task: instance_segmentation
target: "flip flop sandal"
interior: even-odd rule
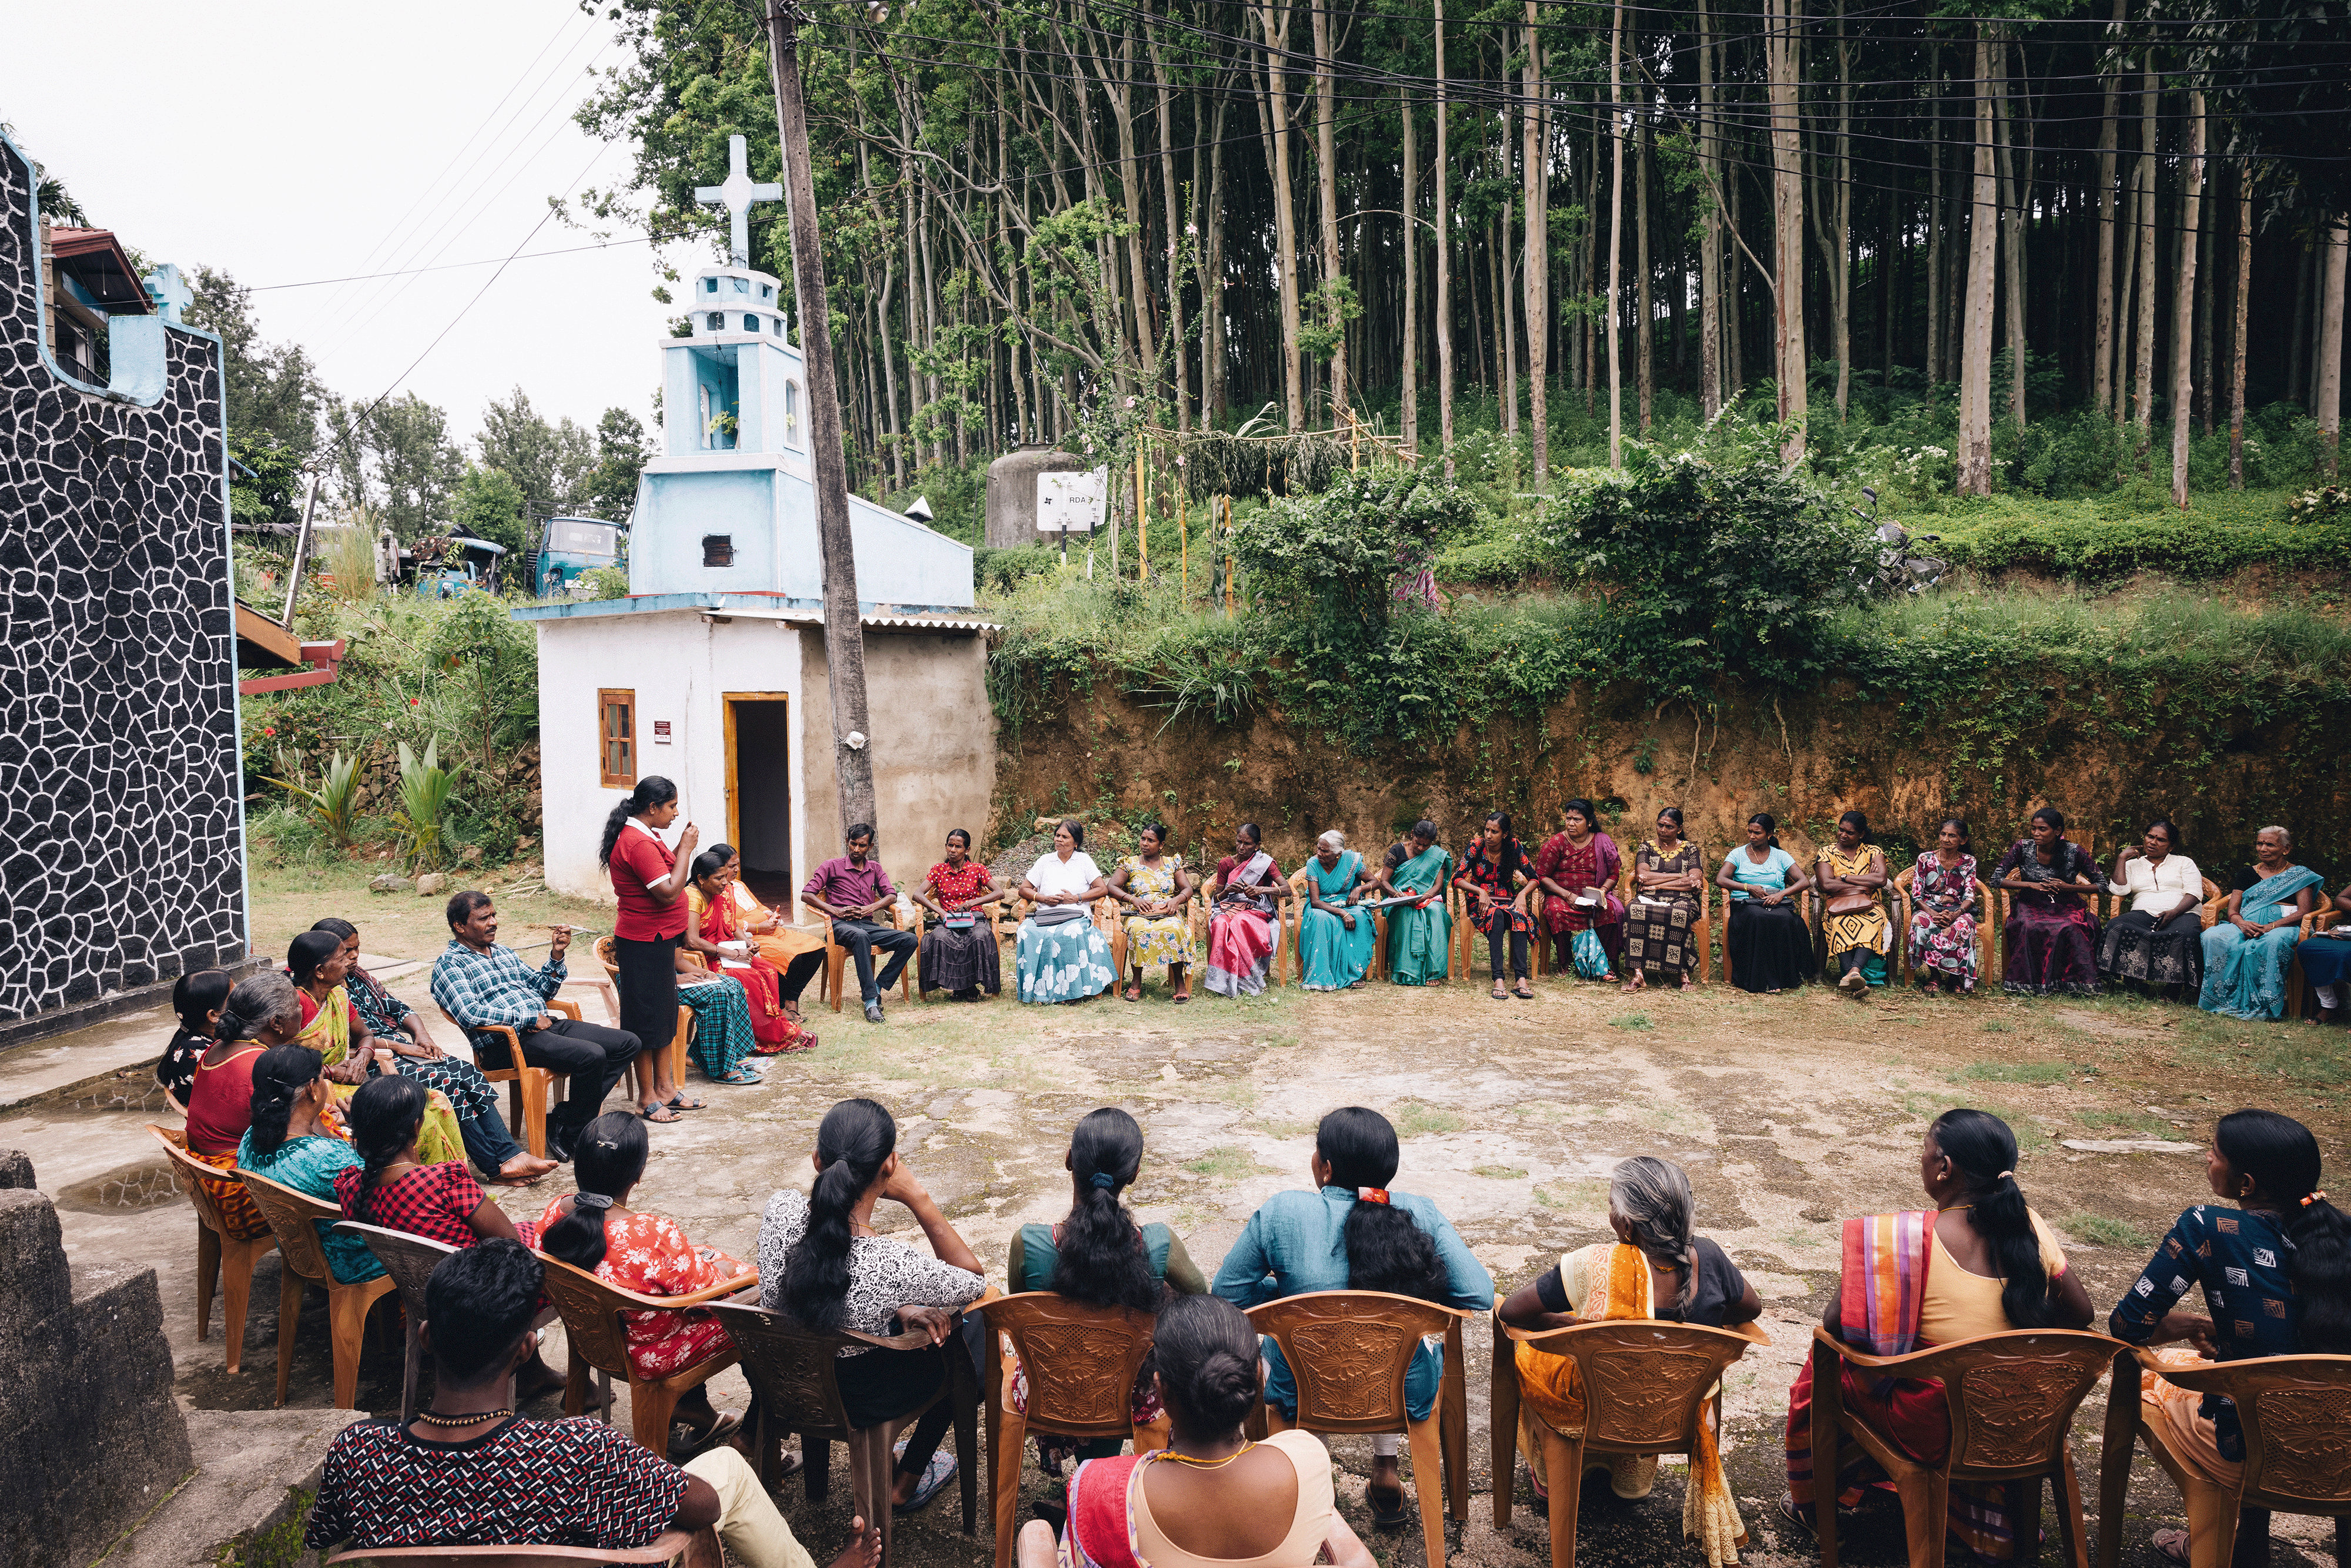
[[[639,1113],[643,1119],[649,1122],[663,1124],[674,1123],[682,1120],[669,1105],[659,1102],[646,1103],[639,1108]]]
[[[671,1447],[673,1454],[690,1458],[718,1445],[732,1436],[741,1426],[741,1416],[729,1413],[722,1413],[710,1427],[698,1432],[688,1423],[677,1423],[673,1426]],[[685,1439],[682,1444],[676,1436],[681,1432],[685,1433]]]
[[[923,1472],[911,1497],[904,1503],[893,1502],[893,1515],[904,1516],[916,1512],[933,1501],[956,1472],[956,1458],[950,1447],[935,1453]],[[902,1438],[893,1452],[902,1457],[906,1443]]]
[[[763,1076],[746,1066],[739,1066],[726,1076],[712,1080],[716,1083],[727,1086],[753,1086],[765,1082]]]
[[[1193,998],[1188,992],[1177,993],[1172,1000],[1178,1005],[1187,1003]]]
[[[1531,988],[1516,988],[1511,993],[1513,998],[1522,1000],[1535,1000],[1535,995]]]
[[[2149,1542],[2157,1553],[2165,1560],[2184,1564],[2189,1561],[2189,1550],[2190,1539],[2188,1531],[2178,1530],[2158,1531]]]
[[[670,1110],[691,1111],[707,1108],[707,1103],[700,1098],[689,1096],[682,1089],[664,1103]]]

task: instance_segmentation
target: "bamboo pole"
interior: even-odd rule
[[[1138,553],[1138,581],[1148,581],[1149,574],[1145,476],[1145,441],[1138,437],[1134,463],[1134,502]]]
[[[1176,487],[1176,508],[1179,531],[1179,571],[1180,590],[1183,602],[1188,605],[1188,528],[1187,524],[1186,488],[1180,479]]]

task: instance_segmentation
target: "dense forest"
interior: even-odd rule
[[[2290,402],[2314,417],[2329,461],[2339,422],[2351,111],[2351,10],[2343,2],[2001,9],[1987,16],[1824,0],[1614,6],[1542,0],[1379,0],[1320,6],[1293,0],[922,0],[820,7],[802,37],[845,412],[860,476],[905,485],[913,469],[1072,434],[1108,410],[1164,428],[1374,431],[1415,450],[1452,445],[1458,408],[1474,401],[1526,444],[1540,485],[1566,418],[1605,421],[1609,461],[1675,397],[1706,418],[1742,397],[1782,422],[1786,455],[1859,399],[1942,399],[1955,423],[1957,490],[1988,492],[1994,427],[2090,409],[2117,423],[2125,461],[2185,488],[2190,435],[2241,430],[2245,408]],[[727,134],[749,136],[759,178],[778,166],[761,9],[755,0],[624,0],[609,11],[635,59],[604,78],[579,118],[637,150],[632,182],[586,204],[604,219],[634,210],[666,239],[713,230],[720,217],[691,194],[724,172]],[[755,212],[755,256],[784,274],[781,210]]]

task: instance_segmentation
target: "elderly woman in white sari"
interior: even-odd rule
[[[1039,860],[1024,879],[1022,893],[1036,907],[1019,926],[1016,946],[1019,997],[1023,1003],[1040,1004],[1079,1001],[1101,994],[1115,984],[1116,975],[1108,939],[1091,919],[1090,905],[1106,894],[1106,880],[1092,858],[1082,852],[1083,826],[1074,820],[1065,820],[1054,830],[1054,850]]]
[[[1235,854],[1221,858],[1208,891],[1211,906],[1209,947],[1205,979],[1209,990],[1227,997],[1255,996],[1264,991],[1276,935],[1276,905],[1290,897],[1290,889],[1272,857],[1261,849],[1261,831],[1256,823],[1242,823],[1237,831]]]

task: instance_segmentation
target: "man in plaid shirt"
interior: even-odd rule
[[[512,1028],[517,1034],[526,1063],[567,1077],[570,1087],[565,1099],[549,1109],[547,1134],[550,1157],[567,1161],[581,1129],[600,1113],[602,1101],[641,1050],[640,1038],[632,1032],[551,1015],[546,1007],[566,978],[569,930],[556,929],[548,963],[534,972],[511,948],[496,944],[497,915],[487,894],[467,890],[452,896],[444,911],[453,939],[434,964],[430,989],[437,1004],[468,1031],[479,1065],[495,1070],[506,1066],[504,1039],[479,1031],[493,1024]],[[590,1080],[598,1083],[592,1093],[582,1092]]]

